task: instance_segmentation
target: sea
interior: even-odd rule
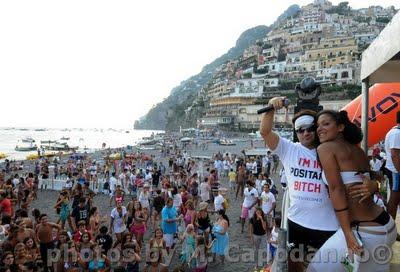
[[[30,144],[21,142],[22,139],[29,137],[34,139],[37,146],[40,146],[40,141],[55,141],[66,142],[69,146],[78,147],[78,151],[84,152],[82,151],[92,152],[102,148],[103,142],[107,148],[116,148],[120,147],[133,146],[144,137],[147,137],[164,131],[124,129],[118,129],[108,128],[104,129],[92,128],[88,129],[82,128],[63,129],[55,128],[22,128],[0,127],[0,154],[2,153],[6,155],[8,160],[23,160],[29,155],[38,152],[36,151],[31,151],[25,152],[15,151],[15,147],[18,145],[26,146]],[[5,159],[0,159],[1,162]],[[69,138],[68,141],[64,139]]]

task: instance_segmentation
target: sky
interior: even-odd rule
[[[292,4],[305,5],[313,0],[154,0],[108,1],[98,0],[40,1],[0,1],[0,84],[1,104],[0,127],[55,127],[59,128],[76,127],[101,127],[132,128],[135,120],[146,114],[150,108],[168,96],[172,88],[191,76],[200,72],[202,67],[229,50],[243,31],[258,25],[269,25]],[[400,0],[348,0],[354,9],[376,5],[400,7]],[[333,0],[334,5],[341,2]]]

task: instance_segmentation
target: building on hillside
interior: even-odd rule
[[[268,44],[274,45],[276,44],[280,44],[285,40],[286,40],[289,35],[289,33],[287,30],[278,28],[269,32],[264,40],[265,43]]]
[[[207,88],[207,98],[210,99],[228,95],[234,90],[235,83],[234,81],[230,81],[226,79],[227,80],[222,80],[218,81],[211,85]]]
[[[254,44],[244,50],[243,57],[245,59],[247,59],[254,56],[258,56],[259,55],[261,51],[261,47],[259,45],[255,44]]]
[[[376,33],[365,33],[361,34],[356,34],[354,37],[358,46],[360,47],[364,47],[372,43],[372,41],[379,35]]]
[[[280,47],[279,45],[275,45],[268,48],[263,49],[262,51],[262,55],[264,58],[264,62],[268,62],[277,61],[279,55]]]
[[[276,127],[289,126],[293,125],[292,124],[292,120],[294,116],[294,105],[289,105],[288,110],[284,109],[281,109],[276,112],[274,116],[274,122]],[[339,110],[346,106],[347,104],[351,102],[351,100],[324,100],[320,101],[320,103],[321,107],[322,105],[324,109],[329,110]],[[253,124],[257,123],[255,120]],[[260,120],[259,122],[258,120],[258,126],[259,124]]]
[[[316,80],[322,85],[333,85],[356,84],[360,84],[360,72],[361,68],[359,60],[357,61],[353,63],[342,64],[333,66],[329,68],[323,68],[318,70],[316,76]]]
[[[336,37],[338,38],[328,39],[323,41],[317,46],[313,49],[305,51],[305,53],[302,59],[305,62],[321,61],[321,68],[329,68],[336,65],[354,62],[359,58],[358,53],[358,47],[354,39],[352,38]]]

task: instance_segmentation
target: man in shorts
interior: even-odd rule
[[[242,210],[240,218],[241,218],[241,226],[242,226],[241,230],[242,234],[244,231],[244,227],[246,219],[249,219],[253,217],[255,210],[255,206],[258,202],[258,197],[259,197],[257,189],[254,187],[255,185],[253,181],[249,181],[247,186],[244,190],[244,198],[242,206]]]
[[[164,232],[163,237],[166,243],[166,248],[169,253],[169,249],[173,248],[174,244],[174,236],[177,232],[177,221],[181,219],[178,216],[177,210],[173,206],[173,200],[172,198],[168,198],[166,202],[166,206],[162,209],[161,214],[162,226],[163,234]]]

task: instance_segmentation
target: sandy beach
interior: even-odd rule
[[[209,264],[209,271],[253,271],[255,264],[252,258],[245,253],[252,249],[246,223],[245,231],[242,235],[240,225],[237,221],[240,215],[240,208],[243,199],[239,197],[236,201],[234,192],[227,192],[227,196],[230,202],[230,206],[227,214],[230,220],[230,226],[228,231],[230,239],[230,244],[231,248],[230,254],[233,261],[226,260],[224,264],[216,263]],[[53,207],[58,196],[58,192],[49,190],[39,191],[38,199],[32,203],[31,208],[37,208],[41,211],[48,214],[52,221],[56,221],[59,217]],[[246,142],[241,142],[234,146],[223,146],[209,143],[208,150],[192,149],[188,149],[189,156],[210,156],[218,152],[224,153],[239,154],[243,150],[252,146],[250,140]],[[109,216],[111,209],[109,206],[109,195],[97,194],[94,198],[94,205],[98,207],[100,212],[101,216]],[[179,262],[180,244],[176,248],[170,267],[171,271]],[[165,159],[159,158],[160,152],[152,149],[146,152],[157,156],[155,160],[166,163]],[[254,147],[263,147],[262,141],[253,141]],[[144,237],[147,242],[153,231],[148,231]],[[278,201],[279,203],[282,195],[281,186],[278,187],[279,197]],[[279,179],[277,175],[271,177],[278,185],[279,184]],[[222,187],[229,187],[227,181],[222,181]],[[125,205],[128,201],[130,197],[125,197]],[[98,157],[100,154],[93,154],[94,157]],[[278,202],[277,210],[280,210],[280,206]],[[140,267],[143,268],[143,262]]]
[[[210,263],[208,271],[254,271],[255,262],[248,252],[251,248],[250,237],[247,230],[247,223],[245,228],[245,232],[241,234],[241,227],[237,222],[240,215],[240,207],[243,199],[239,197],[236,201],[234,192],[227,192],[227,196],[230,202],[230,206],[227,214],[230,220],[230,226],[228,230],[230,241],[230,254],[232,261],[226,260],[224,264],[218,263]],[[240,154],[243,150],[251,147],[251,140],[239,142],[234,146],[222,146],[212,143],[209,144],[207,150],[203,150],[193,147],[188,149],[188,156],[211,156],[217,152],[235,154]],[[39,191],[38,199],[32,203],[31,208],[37,208],[42,212],[47,213],[52,221],[56,221],[58,217],[53,207],[59,192],[50,190],[44,191]],[[99,209],[101,216],[109,216],[111,209],[109,206],[109,195],[97,194],[94,198],[94,203]],[[394,249],[394,254],[392,262],[392,271],[397,271],[400,267],[400,243],[396,242]],[[279,181],[278,175],[274,175],[270,178],[274,180],[279,192],[278,196],[277,211],[280,211],[280,204],[283,193]],[[176,249],[171,262],[169,265],[171,271],[178,265],[179,261],[180,245],[177,245]],[[158,150],[146,150],[146,153],[152,154],[156,156],[155,161],[159,162],[161,161],[167,165],[166,158],[161,158]],[[263,143],[260,139],[252,142],[254,147],[263,147]],[[153,233],[152,230],[146,233],[145,238],[146,242]],[[225,179],[222,183],[222,187],[230,187]],[[102,154],[96,153],[91,155],[95,158],[99,158]],[[125,205],[128,201],[130,197],[125,197]],[[142,262],[140,268],[144,268],[144,262]],[[400,227],[400,217],[397,222]],[[144,249],[141,254],[144,256]]]

